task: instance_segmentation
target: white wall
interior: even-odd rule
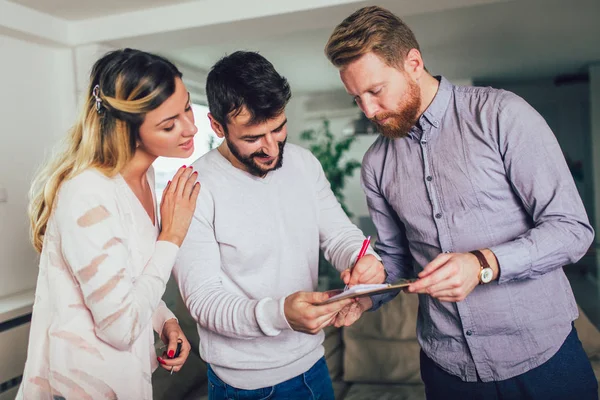
[[[35,287],[38,269],[37,255],[30,244],[28,235],[27,194],[32,177],[52,145],[64,134],[72,122],[75,114],[75,83],[71,50],[40,45],[0,35],[0,57],[2,61],[0,70],[0,187],[6,188],[9,201],[0,204],[0,297],[5,296]]]

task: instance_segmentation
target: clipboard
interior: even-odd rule
[[[340,289],[328,291],[331,295],[331,297],[325,301],[317,304],[318,305],[324,305],[350,298],[356,298],[393,292],[398,292],[412,283],[417,281],[417,279],[402,279],[390,284],[376,284],[356,285],[347,290]]]

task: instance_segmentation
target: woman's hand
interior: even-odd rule
[[[180,247],[187,233],[196,206],[196,202],[200,189],[200,183],[196,182],[197,176],[197,172],[192,172],[192,167],[184,167],[179,169],[171,181],[167,185],[163,193],[160,209],[162,229],[158,239],[169,241]]]
[[[171,372],[179,372],[189,355],[191,350],[191,346],[180,327],[176,319],[171,319],[164,322],[161,338],[163,342],[167,346],[167,350],[163,353],[162,357],[157,357],[157,359],[163,368]],[[178,343],[181,342],[181,350],[179,356],[174,359]]]

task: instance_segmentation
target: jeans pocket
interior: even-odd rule
[[[323,357],[313,365],[310,370],[303,374],[302,377],[304,385],[307,391],[307,399],[316,400],[334,400],[334,393],[329,371],[325,359]]]
[[[261,389],[262,391],[261,397],[256,399],[257,400],[268,400],[272,399],[275,391],[275,386],[271,386],[273,387],[268,387]]]
[[[311,380],[305,374],[303,377],[303,382],[307,392],[307,399],[314,400],[334,400],[334,394],[331,380],[329,375],[314,376]]]
[[[225,388],[221,387],[210,381],[208,383],[208,400],[224,400],[226,399]]]
[[[227,389],[226,385],[214,372],[209,366],[207,373],[208,389],[208,396],[209,400],[223,400],[227,398],[226,393]]]
[[[242,390],[238,389],[237,392],[239,400],[269,400],[274,398],[275,386],[271,387],[267,387],[258,389],[250,390]]]

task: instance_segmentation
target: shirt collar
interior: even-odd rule
[[[431,103],[421,116],[416,125],[420,125],[422,127],[427,123],[434,126],[435,128],[439,128],[441,120],[442,120],[450,101],[454,87],[454,85],[442,76],[434,76],[439,82],[438,90]],[[417,138],[421,136],[421,130],[416,126],[411,130],[411,134],[414,133]]]

